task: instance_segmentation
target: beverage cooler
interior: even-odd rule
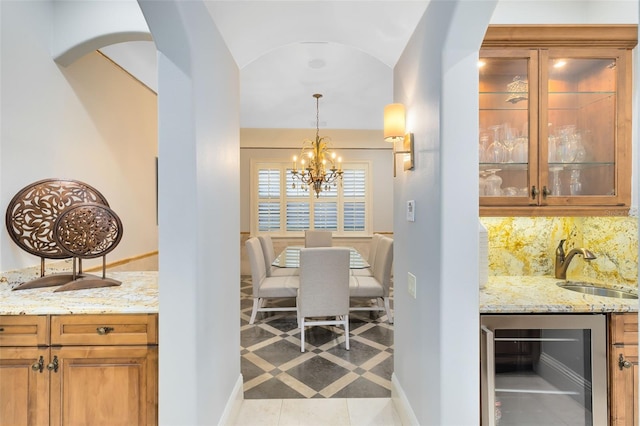
[[[482,426],[533,425],[604,425],[608,423],[607,403],[606,316],[601,314],[539,314],[519,315],[481,315],[481,403]]]

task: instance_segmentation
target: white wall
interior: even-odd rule
[[[140,3],[159,51],[159,88],[160,242],[159,246],[160,294],[160,367],[159,424],[177,425],[218,424],[225,415],[227,401],[241,381],[238,350],[240,346],[238,288],[240,268],[238,231],[240,227],[239,212],[239,71],[202,2],[163,1],[145,1]]]
[[[407,130],[413,132],[417,154],[415,171],[402,173],[394,187],[394,236],[399,243],[394,246],[395,330],[394,373],[412,408],[417,422],[422,425],[472,425],[478,422],[479,380],[477,252],[477,151],[474,147],[477,133],[477,52],[494,6],[492,2],[462,2],[431,2],[424,16],[395,69],[394,78],[394,101],[405,103],[407,111]],[[406,222],[404,211],[407,200],[415,200],[416,222]],[[408,271],[417,277],[416,300],[406,292]]]
[[[85,55],[67,68],[53,62],[50,49],[53,20],[52,2],[46,1],[1,1],[1,5],[0,37],[2,41],[1,58],[1,83],[0,176],[0,211],[4,214],[11,199],[21,188],[38,180],[48,178],[66,178],[84,181],[102,192],[123,222],[123,239],[114,251],[107,255],[107,261],[130,257],[157,250],[155,185],[155,161],[157,146],[156,96],[98,53]],[[25,252],[14,244],[4,229],[0,234],[0,271],[16,269],[39,264],[39,259]]]

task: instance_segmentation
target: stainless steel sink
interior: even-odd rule
[[[616,298],[631,299],[638,299],[637,293],[636,294],[622,290],[603,287],[589,283],[581,282],[560,282],[556,284],[562,288],[573,291],[592,295]]]

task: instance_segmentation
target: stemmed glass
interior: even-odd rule
[[[503,125],[497,125],[489,127],[494,133],[492,142],[487,149],[486,152],[487,161],[493,163],[500,163],[504,161],[504,156],[505,150],[500,140],[500,130]]]
[[[501,141],[504,148],[504,161],[509,163],[513,162],[513,151],[515,147],[516,139],[514,130],[506,124],[504,124],[503,137]]]
[[[495,173],[502,169],[489,169],[485,171],[490,174],[485,180],[485,196],[501,196],[502,194],[501,183],[502,185],[502,178]]]
[[[487,161],[487,150],[489,146],[489,134],[482,130],[480,131],[479,148],[479,163],[483,163]]]
[[[562,187],[561,180],[559,175],[559,171],[561,171],[563,167],[551,167],[550,170],[553,174],[552,189],[551,195],[556,196],[560,196],[562,191]]]

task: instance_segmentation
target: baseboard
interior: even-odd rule
[[[392,373],[392,401],[398,414],[400,416],[402,425],[407,426],[419,426],[419,423],[399,382],[395,373]]]
[[[243,385],[243,378],[241,373],[228,399],[218,425],[222,426],[226,425],[235,424],[237,418],[239,414],[242,403],[244,398]]]

